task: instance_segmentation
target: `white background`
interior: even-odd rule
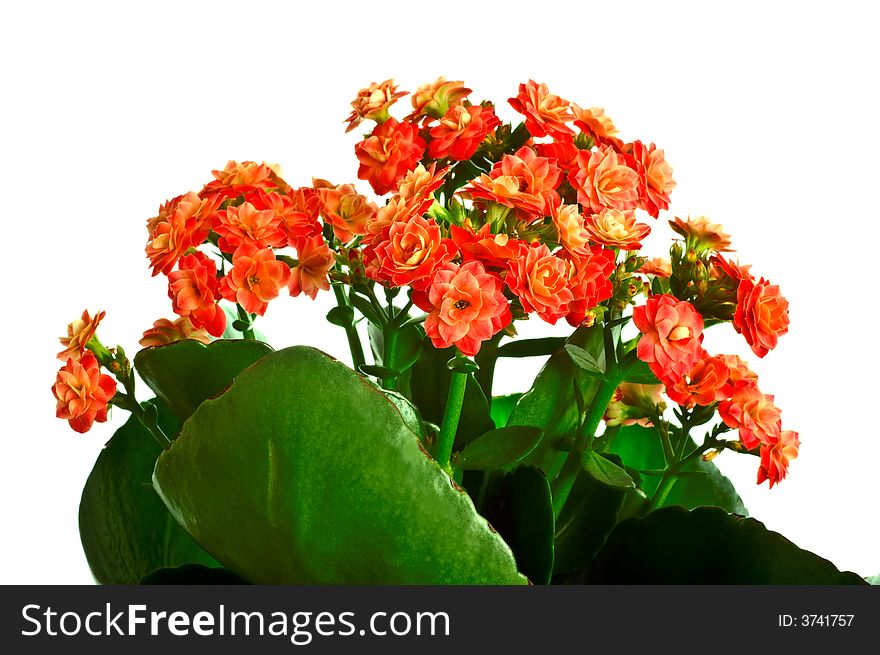
[[[77,509],[81,488],[103,443],[126,418],[123,411],[82,437],[53,416],[57,339],[84,308],[108,311],[99,333],[106,344],[120,343],[134,354],[142,330],[171,313],[162,278],[150,278],[144,254],[145,222],[165,199],[201,187],[228,159],[278,162],[291,185],[309,184],[312,175],[340,182],[356,180],[355,134],[345,135],[343,122],[358,88],[393,76],[408,91],[439,76],[467,81],[475,100],[492,99],[506,120],[516,117],[505,101],[529,77],[548,84],[551,91],[585,106],[604,106],[626,139],[640,138],[664,148],[678,180],[670,211],[679,216],[706,214],[732,233],[740,259],[781,287],[791,304],[791,331],[765,360],[757,360],[727,325],[709,330],[707,348],[746,355],[783,411],[784,425],[801,433],[802,454],[792,465],[790,478],[772,490],[754,484],[757,460],[727,453],[715,461],[736,483],[752,515],[801,545],[863,575],[880,573],[875,472],[880,459],[877,423],[876,270],[878,161],[877,40],[868,2],[800,3],[664,3],[585,2],[475,3],[446,0],[438,3],[247,2],[53,3],[5,3],[0,11],[0,205],[2,213],[2,337],[0,489],[0,583],[91,583],[78,538]],[[342,331],[322,321],[331,299],[280,298],[259,326],[277,347],[305,342],[347,359]],[[496,391],[525,390],[535,369],[505,368]],[[649,245],[654,254],[663,254],[671,234],[661,217]],[[534,320],[526,332],[543,331]]]

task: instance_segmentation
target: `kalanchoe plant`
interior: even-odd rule
[[[756,457],[758,483],[779,484],[799,452],[799,434],[783,428],[780,410],[744,360],[702,348],[704,329],[730,321],[758,357],[765,357],[789,328],[788,307],[778,288],[731,259],[731,238],[705,217],[669,220],[675,235],[668,260],[643,257],[640,245],[669,203],[675,183],[662,149],[640,141],[624,142],[603,109],[580,107],[530,80],[508,102],[525,120],[517,125],[502,122],[490,101],[475,103],[463,82],[439,79],[411,95],[412,112],[398,120],[389,111],[404,94],[390,79],[358,92],[346,129],[371,128],[354,147],[358,174],[382,200],[362,195],[353,184],[314,179],[309,186],[292,187],[267,163],[231,162],[200,190],[169,199],[148,222],[146,254],[154,275],[164,274],[176,320],[160,319],[144,334],[132,363],[121,347],[107,349],[96,336],[103,312],[69,325],[56,384],[57,415],[85,433],[115,405],[134,415],[105,448],[84,490],[80,519],[84,548],[99,582],[130,583],[163,568],[185,567],[161,579],[186,579],[195,564],[225,568],[251,583],[453,583],[646,582],[832,583],[861,581],[749,519],[736,491],[710,460],[724,451]],[[307,346],[274,351],[256,338],[254,323],[285,288],[290,296],[332,291],[337,303],[326,319],[346,331],[354,370]],[[493,396],[493,375],[498,358],[550,356],[529,390],[510,396]],[[569,338],[518,339],[515,324],[532,316],[551,324],[564,320],[574,328]],[[144,403],[135,398],[135,370],[157,397]],[[669,538],[701,545],[686,558],[668,546]],[[736,540],[736,560],[717,550]]]

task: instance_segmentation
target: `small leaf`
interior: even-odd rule
[[[497,396],[492,398],[491,405],[491,416],[497,428],[504,427],[507,423],[510,415],[523,393],[517,393],[504,396]]]
[[[632,383],[645,384],[659,384],[658,379],[650,369],[648,364],[636,358],[633,352],[622,365],[620,370],[623,381]]]
[[[232,322],[232,326],[237,332],[243,333],[251,327],[249,323],[241,320],[237,319]]]
[[[605,375],[605,370],[591,354],[582,348],[572,344],[566,344],[565,350],[573,362],[581,369],[589,373],[601,376]]]
[[[479,366],[476,362],[469,358],[464,356],[459,355],[454,357],[447,362],[447,368],[451,371],[459,373],[472,373],[479,370]]]
[[[582,464],[585,472],[598,482],[610,488],[622,490],[633,489],[636,485],[631,476],[622,468],[603,456],[591,451],[583,453]]]
[[[366,375],[370,375],[382,380],[390,379],[398,376],[398,372],[383,366],[369,365],[364,364],[359,367],[359,371]]]
[[[349,291],[349,300],[351,304],[355,308],[372,323],[383,326],[385,322],[369,299],[359,295],[352,289]]]
[[[399,329],[394,347],[393,362],[395,370],[403,372],[411,368],[418,359],[421,353],[425,336],[422,327],[418,325],[409,325]]]
[[[461,468],[467,470],[488,470],[504,468],[512,465],[523,459],[537,446],[543,434],[541,428],[522,426],[510,426],[490,431],[480,436],[466,446],[460,453],[458,462]]]
[[[566,337],[549,337],[547,338],[525,339],[518,339],[503,345],[497,350],[497,356],[502,357],[517,358],[550,355],[557,351],[565,344]]]
[[[332,324],[345,328],[350,327],[354,325],[354,309],[350,306],[342,305],[331,308],[326,315],[326,320]]]

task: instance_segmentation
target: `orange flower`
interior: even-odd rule
[[[730,382],[735,383],[741,380],[749,380],[757,382],[758,377],[738,355],[720,355],[719,358],[724,362],[728,369]]]
[[[416,214],[424,213],[434,203],[434,193],[443,183],[446,174],[449,170],[448,166],[436,172],[436,163],[432,163],[428,169],[421,164],[407,173],[400,182],[398,188],[398,194],[401,199],[416,202],[418,207]]]
[[[369,137],[355,145],[355,153],[360,163],[358,174],[359,179],[367,180],[378,195],[383,195],[395,190],[408,171],[415,168],[425,151],[426,143],[418,133],[416,126],[408,122],[399,122],[391,117],[374,129]]]
[[[262,248],[273,246],[278,247],[287,244],[287,236],[280,228],[278,215],[274,209],[257,210],[254,205],[245,201],[242,205],[226,209],[219,212],[219,221],[214,230],[220,235],[218,243],[220,250],[226,253],[233,253],[240,246],[246,243]]]
[[[490,224],[485,224],[475,232],[469,222],[463,228],[455,225],[450,225],[450,235],[458,248],[464,261],[479,260],[487,269],[494,268],[506,270],[509,262],[517,258],[520,251],[520,244],[525,245],[523,241],[511,238],[506,234],[492,234]]]
[[[644,427],[653,427],[650,416],[661,415],[665,411],[666,405],[661,395],[663,384],[643,384],[623,382],[615,392],[605,412],[604,419],[607,426],[625,426],[640,425]]]
[[[533,146],[540,156],[555,159],[558,167],[567,173],[577,168],[577,156],[580,151],[576,144],[570,141],[555,141],[547,143],[537,143]]]
[[[328,274],[335,264],[335,256],[320,234],[315,236],[301,239],[296,245],[298,259],[297,266],[291,267],[288,289],[291,296],[295,297],[303,293],[314,300],[319,290],[330,290],[330,284]]]
[[[189,248],[198,246],[205,240],[211,228],[211,222],[215,216],[220,200],[216,197],[200,198],[196,193],[188,193],[170,200],[160,207],[159,214],[148,221],[147,225],[150,236],[145,251],[153,268],[152,275],[157,275],[160,271],[166,275],[171,271],[178,260]]]
[[[724,232],[721,225],[713,223],[704,215],[684,220],[679,217],[669,221],[671,229],[686,239],[687,247],[693,249],[698,254],[711,250],[717,253],[731,251],[731,245],[730,236]]]
[[[56,400],[56,416],[61,419],[68,420],[70,427],[78,433],[85,433],[91,428],[94,422],[104,422],[107,418],[107,405],[116,392],[116,382],[111,376],[100,373],[100,367],[93,353],[86,353],[77,361],[70,358],[57,374],[56,381],[51,390]]]
[[[741,265],[736,262],[731,261],[718,254],[711,256],[712,274],[716,280],[724,276],[728,277],[737,282],[746,279],[753,279],[753,275],[750,272],[751,265]]]
[[[623,142],[615,136],[619,132],[605,112],[603,108],[593,107],[584,109],[573,103],[572,108],[576,125],[593,139],[598,145],[609,145],[618,150],[623,150]]]
[[[672,168],[665,160],[664,151],[659,149],[652,142],[649,147],[636,140],[632,145],[631,153],[637,164],[640,175],[644,178],[641,187],[643,194],[641,201],[643,207],[651,216],[658,218],[660,210],[666,210],[669,206],[669,195],[676,185],[672,175]]]
[[[211,336],[220,337],[225,329],[226,316],[223,310],[217,305],[218,295],[218,282],[216,276],[216,267],[215,262],[200,251],[181,258],[178,270],[171,272],[168,276],[169,285],[168,294],[172,301],[173,312],[181,316],[188,316],[194,326],[204,328]]]
[[[230,160],[223,170],[213,170],[212,174],[215,179],[205,185],[199,195],[204,198],[215,196],[219,202],[228,198],[233,198],[251,193],[257,189],[279,189],[285,192],[289,187],[280,176],[278,166],[260,162],[246,161],[240,163]]]
[[[249,200],[258,211],[269,210],[273,211],[277,220],[277,226],[286,238],[286,245],[294,246],[299,239],[321,234],[321,225],[318,219],[320,200],[315,189],[308,187],[303,187],[291,190],[287,196],[272,192],[267,193],[261,190],[250,196]]]
[[[780,433],[779,440],[773,444],[761,444],[760,453],[760,466],[757,478],[757,485],[769,479],[769,485],[771,489],[777,483],[786,477],[790,460],[795,459],[798,455],[800,443],[798,432],[786,430]]]
[[[493,201],[512,208],[517,208],[528,214],[547,215],[552,203],[559,202],[559,197],[556,188],[560,180],[561,172],[552,160],[545,157],[539,157],[529,146],[523,146],[513,155],[505,155],[492,169],[489,174],[483,174],[462,191],[473,198],[481,198]]]
[[[324,187],[316,189],[320,200],[320,210],[325,222],[330,223],[337,238],[343,243],[351,241],[355,236],[364,234],[366,224],[376,213],[377,207],[364,196],[357,193],[353,185],[349,184],[344,184],[336,187]]]
[[[637,356],[648,365],[659,380],[674,381],[686,374],[702,357],[703,319],[690,303],[679,300],[668,294],[652,295],[643,306],[635,307],[633,311],[633,322],[642,334],[637,347]]]
[[[404,286],[409,285],[416,289],[424,288],[428,284],[435,271],[451,260],[457,252],[452,240],[442,238],[439,227],[433,219],[415,216],[406,221],[392,223],[381,241],[377,242],[372,251],[373,260],[367,266],[366,273],[374,279],[392,286]]]
[[[614,247],[624,250],[639,250],[642,246],[641,241],[649,234],[651,229],[649,225],[637,222],[633,210],[622,210],[607,208],[598,213],[587,217],[584,222],[584,227],[592,241],[610,247]]]
[[[495,130],[502,123],[495,114],[492,106],[475,105],[467,107],[460,105],[449,109],[437,125],[430,129],[431,140],[428,146],[428,157],[435,159],[449,157],[457,161],[469,160],[488,134]]]
[[[774,396],[762,394],[754,380],[741,380],[734,383],[731,398],[720,403],[718,410],[723,422],[730,427],[739,430],[740,439],[745,447],[750,450],[761,444],[772,445],[779,440],[781,432],[781,411],[774,405]]]
[[[503,290],[504,284],[497,275],[487,272],[479,261],[470,261],[460,265],[449,263],[437,270],[428,288],[422,291],[415,291],[412,296],[414,303],[428,314],[424,324],[426,333],[436,348],[444,348],[454,345],[465,355],[474,356],[479,352],[482,342],[489,339],[510,323],[512,317]]]
[[[410,200],[406,200],[394,194],[389,200],[379,211],[364,224],[365,233],[362,243],[368,247],[377,241],[387,237],[386,231],[395,223],[404,223],[421,214],[418,204]]]
[[[640,267],[637,272],[648,275],[654,275],[660,277],[667,278],[671,276],[671,261],[667,258],[655,257],[646,259],[644,263]]]
[[[779,286],[771,284],[763,278],[757,281],[751,278],[741,280],[737,292],[737,305],[733,319],[733,327],[742,334],[754,353],[759,357],[763,357],[777,345],[779,336],[787,333],[789,324],[788,301],[781,295]]]
[[[594,213],[598,213],[607,207],[621,210],[632,209],[637,206],[640,195],[640,183],[638,173],[626,164],[625,158],[617,153],[608,145],[601,149],[592,151],[579,151],[577,157],[577,167],[569,175],[569,180],[577,192],[577,201]]]
[[[517,259],[511,262],[506,281],[509,287],[519,299],[526,312],[535,312],[545,321],[552,324],[569,312],[569,305],[575,298],[568,284],[569,266],[567,261],[551,253],[546,245],[535,243],[530,246],[521,245]]]
[[[551,216],[553,223],[556,228],[559,242],[565,249],[576,255],[582,255],[590,252],[589,242],[590,235],[585,228],[583,216],[579,212],[578,205],[555,205],[551,207]]]
[[[197,341],[206,344],[211,342],[211,337],[204,328],[197,328],[193,325],[189,316],[182,316],[173,321],[165,318],[161,318],[155,321],[152,327],[144,332],[139,344],[144,347],[150,347],[164,345],[176,341],[188,339]]]
[[[364,120],[373,120],[380,124],[388,119],[388,108],[396,102],[398,98],[405,96],[408,92],[398,92],[397,87],[391,78],[380,83],[373,83],[359,91],[355,99],[351,103],[353,110],[345,122],[349,123],[345,132],[351,131]]]
[[[71,359],[78,362],[86,351],[86,347],[89,341],[95,336],[98,325],[107,313],[101,310],[94,317],[90,317],[88,310],[84,310],[82,316],[68,325],[66,337],[61,337],[60,341],[64,349],[56,355],[62,362]]]
[[[414,111],[405,120],[412,120],[425,116],[440,119],[453,107],[458,106],[465,97],[471,93],[471,89],[464,87],[463,81],[448,81],[440,76],[435,82],[421,86],[411,95],[411,103]]]
[[[261,249],[251,244],[244,244],[237,249],[233,255],[233,267],[220,283],[220,292],[225,299],[239,304],[250,314],[264,315],[269,301],[277,297],[280,289],[287,284],[290,277],[290,270],[283,262],[277,261],[273,251],[268,248]]]
[[[525,116],[525,125],[530,134],[535,137],[551,136],[556,138],[569,139],[573,134],[573,130],[564,123],[574,119],[569,101],[563,99],[556,95],[549,93],[548,87],[544,84],[539,84],[530,79],[528,83],[520,84],[517,96],[508,100],[511,106],[519,113]]]
[[[676,403],[693,409],[694,405],[707,406],[715,402],[729,398],[733,389],[729,381],[729,370],[721,357],[709,357],[705,352],[703,358],[696,363],[687,373],[666,388],[667,395]]]
[[[613,288],[610,277],[615,267],[614,252],[594,245],[582,254],[576,255],[566,252],[560,255],[569,265],[569,287],[573,297],[569,303],[566,321],[575,328],[586,321],[591,310],[604,300],[611,297]]]

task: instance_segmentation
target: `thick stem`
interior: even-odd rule
[[[480,385],[487,399],[491,403],[495,368],[497,361],[497,354],[499,343],[503,335],[501,331],[490,339],[482,343],[479,353],[474,358],[476,362],[479,366],[479,370],[475,373],[476,380]]]
[[[345,330],[348,341],[354,369],[359,370],[366,362],[363,349],[360,338],[354,325],[346,325]],[[333,284],[333,289],[337,303],[341,307],[350,305],[341,286],[337,284]]]
[[[384,333],[383,365],[388,369],[395,370],[396,362],[396,347],[398,339],[399,330],[389,324]],[[383,387],[392,390],[397,390],[397,376],[383,380]]]
[[[463,404],[467,382],[467,373],[453,372],[450,383],[449,392],[439,435],[434,455],[436,460],[444,470],[451,474],[450,460]]]

